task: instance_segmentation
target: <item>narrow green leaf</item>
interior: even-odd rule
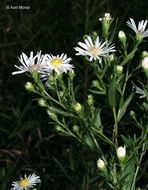
[[[117,119],[119,122],[125,113],[127,108],[127,107],[132,99],[134,95],[134,92],[132,92],[129,96],[125,101],[124,103],[123,100],[124,102],[123,97],[121,97],[120,102],[119,109]]]
[[[109,102],[112,107],[115,107],[116,105],[116,78],[113,78],[110,84],[108,94],[109,98]]]
[[[97,109],[95,115],[96,116],[95,119],[94,126],[98,128],[99,130],[100,128],[99,127],[103,125],[101,123],[101,119],[100,115],[101,109]]]
[[[91,92],[95,94],[106,94],[106,92],[104,91],[100,91],[92,90],[88,90]]]
[[[128,55],[121,64],[121,66],[124,66],[128,61],[132,59],[134,55],[138,48],[135,49],[130,53]]]
[[[54,160],[60,168],[61,170],[68,179],[74,183],[75,183],[75,180],[72,179],[63,166],[59,160],[57,160],[54,156],[53,158]]]

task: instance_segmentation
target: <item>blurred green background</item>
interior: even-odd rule
[[[58,135],[54,130],[44,109],[38,106],[33,95],[26,92],[24,86],[28,79],[25,75],[12,76],[11,73],[15,71],[14,64],[19,64],[17,57],[23,52],[28,55],[33,51],[35,53],[40,50],[44,53],[61,54],[62,52],[66,53],[73,58],[73,63],[76,69],[76,80],[84,82],[85,64],[84,66],[81,58],[76,58],[73,47],[76,46],[77,42],[82,39],[83,35],[88,34],[94,31],[101,33],[101,24],[98,18],[103,16],[105,12],[110,12],[115,19],[119,18],[118,24],[123,31],[129,31],[126,22],[129,17],[135,18],[136,22],[143,19],[148,19],[148,1],[146,0],[95,0],[48,0],[44,1],[38,0],[4,0],[0,2],[0,93],[0,190],[9,189],[12,181],[17,180],[20,175],[27,174],[34,172],[41,176],[42,181],[42,185],[40,189],[61,190],[76,190],[76,182],[80,181],[86,169],[80,161],[82,156],[83,161],[87,160],[87,152],[81,152],[81,145],[77,143],[74,139],[68,137],[64,138]],[[29,6],[30,10],[10,9],[6,6]],[[57,160],[61,162],[72,177],[68,179],[64,174],[64,170]]]

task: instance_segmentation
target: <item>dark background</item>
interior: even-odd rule
[[[70,173],[71,176],[79,176],[78,181],[86,170],[77,164],[77,157],[81,158],[81,146],[77,151],[73,148],[79,146],[73,139],[60,137],[53,129],[51,124],[48,124],[49,120],[44,109],[38,106],[33,95],[26,92],[24,86],[28,79],[25,75],[12,76],[11,73],[15,71],[14,64],[19,64],[17,57],[23,52],[28,55],[33,51],[35,53],[40,50],[44,53],[60,54],[63,52],[68,54],[73,60],[78,81],[84,82],[84,72],[85,68],[81,59],[76,58],[73,47],[75,47],[78,41],[82,39],[83,35],[88,34],[94,31],[101,33],[101,24],[98,18],[103,16],[105,12],[110,12],[115,19],[119,18],[118,23],[121,29],[128,33],[129,29],[126,25],[126,22],[129,17],[133,18],[137,22],[143,19],[148,19],[148,1],[146,0],[93,0],[37,0],[9,0],[0,2],[0,182],[1,190],[7,190],[13,180],[17,180],[20,175],[27,174],[34,172],[38,173],[41,177],[42,183],[41,189],[60,190],[74,190],[74,182],[67,179],[57,164],[55,158],[59,160]],[[6,6],[20,6],[29,6],[30,10],[19,10],[7,9]],[[72,154],[76,164],[74,169],[69,165]],[[148,48],[146,43],[142,48]]]

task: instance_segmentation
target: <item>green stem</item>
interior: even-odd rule
[[[117,148],[118,146],[118,125],[116,111],[114,106],[113,109],[113,113],[115,124],[115,141]]]
[[[71,81],[71,84],[70,84],[72,96],[74,103],[76,103],[74,92],[73,83],[73,81]]]
[[[44,94],[51,100],[59,105],[65,109],[66,109],[66,107],[58,101],[52,97],[44,90]]]
[[[102,133],[93,127],[91,127],[92,130],[96,132],[106,140],[109,144],[113,145],[116,150],[116,147],[110,139],[108,138]]]
[[[102,80],[98,74],[98,71],[97,71],[95,66],[93,67],[96,75],[102,85],[102,86],[105,90],[106,88]]]
[[[123,163],[124,162],[120,161],[120,178],[121,180],[123,176],[123,172],[124,168],[123,169],[124,165],[123,167]],[[122,184],[120,186],[121,190],[124,190],[124,188]]]
[[[146,138],[147,137],[148,129],[147,129],[145,133],[143,138],[141,140],[137,146],[138,147],[139,147]],[[135,152],[134,150],[130,155],[126,161],[126,164],[128,162]],[[140,148],[138,148],[138,149],[139,149]]]
[[[137,167],[133,181],[131,190],[134,190],[135,186],[136,179],[140,166],[142,159],[145,153],[144,150],[145,146],[145,142],[142,147],[142,151],[139,162]]]

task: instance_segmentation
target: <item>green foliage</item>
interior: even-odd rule
[[[147,189],[147,172],[148,164],[146,154],[148,149],[147,136],[148,119],[147,110],[147,96],[143,99],[139,99],[139,95],[131,91],[133,84],[140,87],[147,93],[147,78],[142,71],[141,66],[140,54],[143,50],[147,50],[147,40],[142,44],[136,44],[134,36],[133,41],[128,37],[129,30],[125,23],[128,17],[133,17],[137,21],[148,17],[148,11],[143,11],[147,5],[146,1],[113,1],[81,0],[73,1],[65,0],[61,1],[51,0],[50,1],[28,0],[14,1],[6,0],[0,3],[0,12],[1,16],[0,29],[1,36],[0,41],[1,54],[0,59],[0,134],[0,190],[10,189],[12,181],[16,181],[25,173],[29,174],[34,172],[41,176],[42,183],[37,189],[72,190],[94,190],[123,189],[127,190],[142,189]],[[48,88],[42,82],[39,75],[32,77],[31,75],[25,76],[12,76],[10,73],[16,69],[12,65],[18,65],[19,62],[17,58],[22,51],[28,55],[30,51],[38,52],[41,48],[43,53],[52,53],[55,55],[65,52],[73,58],[73,63],[75,66],[75,73],[73,77],[64,75],[62,79],[56,79],[55,74],[53,77],[52,86]],[[86,59],[75,57],[73,47],[86,35],[92,34],[94,41],[98,33],[103,42],[105,38],[116,44],[116,49],[123,49],[115,53],[115,60],[111,61],[103,57],[101,64],[97,62],[88,64]],[[117,159],[116,152],[117,145],[115,142],[116,136],[114,132],[116,127],[118,127],[118,144],[125,144],[127,151],[125,163],[122,167]],[[112,12],[114,19],[112,22],[108,34],[102,32],[99,17],[102,18],[105,12]],[[123,28],[127,36],[127,49],[121,48],[120,43],[117,37],[118,30]],[[97,166],[96,162],[98,158],[102,158],[107,164],[108,175],[97,171]],[[21,5],[30,6],[31,10],[9,10],[5,7],[9,5]],[[26,90],[23,88],[27,81],[31,82],[34,88],[32,92],[28,95]],[[94,95],[94,101],[92,105],[87,104],[87,97],[88,91]],[[118,76],[115,72],[115,66],[119,64],[123,66],[123,73]],[[82,109],[80,114],[73,109],[77,101],[81,103]],[[41,98],[47,103],[45,107],[38,107],[37,102]],[[130,117],[128,112],[132,109],[136,116]],[[117,113],[112,113],[110,106],[116,107]],[[97,86],[90,85],[94,79],[97,81]],[[73,126],[78,126],[77,130],[73,130]]]

